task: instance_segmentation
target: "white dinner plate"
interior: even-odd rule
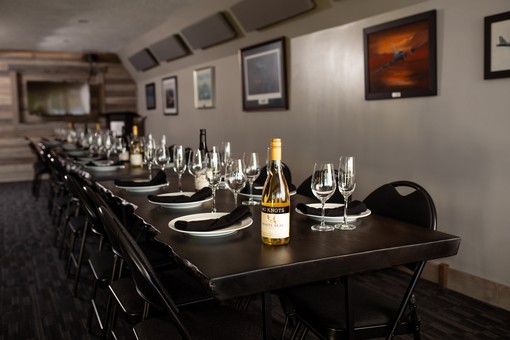
[[[353,222],[360,218],[366,217],[370,215],[371,211],[368,209],[360,214],[352,215],[347,215],[348,222]],[[344,216],[325,216],[325,223],[339,223],[344,221]],[[308,217],[313,220],[321,221],[321,216],[319,215],[306,214],[301,211],[296,207],[296,212],[300,214]],[[344,206],[344,204],[334,203],[326,203],[325,206],[326,209],[332,209]],[[320,209],[321,207],[321,203],[311,203],[306,205],[313,208]]]
[[[149,198],[149,202],[159,205],[166,208],[190,208],[200,206],[201,204],[210,200],[212,200],[213,196],[211,196],[199,201],[186,202],[178,203],[167,203],[152,201]],[[193,192],[175,192],[171,193],[165,193],[157,195],[159,196],[176,196],[185,195],[189,197],[193,195],[195,193]]]
[[[84,150],[80,150],[78,149],[76,150],[67,150],[66,153],[71,156],[75,157],[79,157],[84,156],[88,154],[88,151]]]
[[[248,227],[253,223],[253,220],[249,217],[235,224],[225,228],[217,230],[209,231],[190,231],[180,230],[175,227],[175,222],[179,220],[190,221],[206,220],[207,219],[219,218],[230,213],[226,212],[218,212],[216,213],[204,213],[188,215],[182,216],[174,219],[169,222],[169,228],[177,232],[199,237],[215,237],[229,235]]]
[[[95,161],[100,160],[101,157],[97,156],[93,157],[79,157],[77,161],[77,162],[82,163],[87,163],[91,161]]]
[[[95,165],[91,166],[85,165],[85,167],[87,170],[96,171],[114,171],[121,168],[124,168],[124,165]]]
[[[168,183],[164,183],[162,184],[155,185],[149,186],[132,186],[134,187],[128,186],[120,186],[116,185],[117,188],[127,190],[125,191],[133,192],[142,193],[155,191],[159,189],[168,185]]]

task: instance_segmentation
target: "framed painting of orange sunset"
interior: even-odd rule
[[[436,11],[433,10],[364,29],[365,85],[365,100],[388,99],[437,95],[436,39]]]

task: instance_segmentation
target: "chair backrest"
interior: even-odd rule
[[[110,211],[111,211],[109,207],[107,202],[102,198],[100,194],[87,185],[84,189],[85,195],[86,195],[97,214],[98,221],[99,221],[105,233],[113,252],[118,256],[123,257],[120,248],[116,235],[111,233],[111,228],[106,228],[104,225],[100,215],[99,207],[103,206]]]
[[[107,233],[117,240],[119,246],[125,262],[130,270],[138,292],[142,298],[149,302],[149,303],[165,310],[172,319],[173,323],[176,327],[183,338],[191,339],[189,334],[180,321],[177,315],[179,311],[169,294],[161,283],[153,268],[145,255],[136,242],[123,226],[110,209],[102,205],[99,209],[99,215]]]
[[[416,183],[409,181],[396,181],[384,185],[376,189],[365,198],[364,202],[373,213],[416,225],[433,230],[437,230],[437,218],[435,205],[429,193],[421,186]],[[400,194],[397,188],[411,188],[413,191],[405,195]]]

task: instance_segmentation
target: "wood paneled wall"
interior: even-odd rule
[[[125,111],[136,112],[136,85],[115,54],[96,53],[97,60],[93,62],[87,61],[84,53],[64,52],[8,51],[0,51],[0,123],[4,126],[30,123],[40,124],[62,120],[66,121],[83,122],[96,121],[100,119],[102,113]],[[59,79],[89,79],[91,86],[92,115],[85,117],[69,117],[49,118],[29,115],[27,110],[26,89],[26,79],[42,79],[46,80]]]

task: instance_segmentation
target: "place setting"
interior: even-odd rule
[[[215,212],[194,214],[182,216],[171,220],[168,225],[170,229],[176,232],[196,237],[217,237],[231,235],[252,225],[253,221],[251,217],[250,209],[246,206],[237,206],[232,212]]]
[[[168,186],[167,177],[165,171],[159,170],[156,175],[148,179],[121,180],[119,179],[114,180],[114,183],[117,188],[132,192],[142,193],[156,191],[163,187]]]
[[[99,159],[95,160],[93,159],[84,164],[84,166],[86,170],[98,171],[113,171],[124,168],[125,166],[123,162],[105,159]]]
[[[319,199],[320,203],[300,203],[295,207],[296,212],[320,223],[312,225],[311,229],[315,231],[352,230],[356,229],[354,222],[361,218],[369,216],[371,212],[362,201],[355,200],[348,202],[355,188],[356,184],[355,168],[354,157],[348,156],[341,156],[339,162],[338,177],[332,163],[315,163],[311,180],[311,190],[315,197]],[[336,191],[337,187],[344,199],[344,203],[326,203]]]
[[[205,187],[195,192],[185,192],[181,191],[168,193],[164,193],[156,195],[148,195],[148,201],[152,203],[160,206],[164,208],[184,209],[197,207],[213,199],[212,192],[211,188]]]

